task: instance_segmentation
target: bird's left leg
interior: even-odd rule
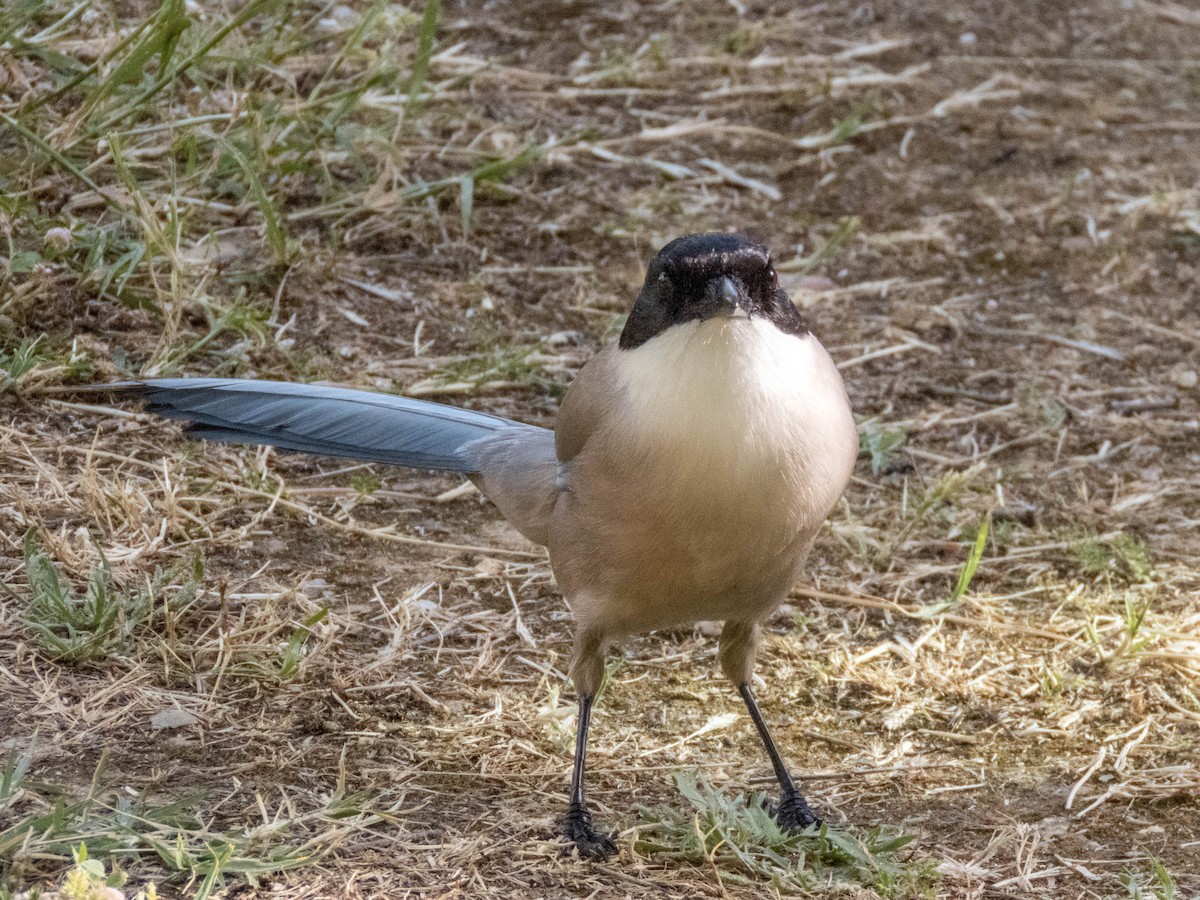
[[[751,685],[755,654],[760,636],[760,629],[756,623],[730,621],[725,624],[720,638],[719,661],[723,672],[736,686],[749,711],[751,717],[765,746],[781,789],[781,799],[775,814],[777,820],[784,829],[799,831],[822,821],[812,809],[796,786],[778,750],[768,727],[757,704]]]
[[[616,852],[616,844],[610,836],[595,829],[585,796],[584,777],[587,739],[593,702],[602,682],[606,647],[604,638],[586,629],[577,634],[571,668],[571,677],[578,695],[578,715],[577,736],[568,810],[564,820],[563,835],[576,846],[582,858],[604,859]]]

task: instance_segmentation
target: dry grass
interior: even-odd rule
[[[150,4],[29,0],[0,10],[0,480],[0,895],[60,883],[85,842],[91,865],[172,896],[758,896],[835,887],[842,896],[1200,897],[1200,606],[1198,602],[1200,285],[1200,20],[1180,3],[859,4],[550,4],[449,5],[420,7],[279,0]],[[710,629],[644,636],[619,656],[595,720],[592,768],[598,821],[620,830],[621,861],[592,866],[561,856],[554,835],[567,781],[574,709],[560,675],[570,628],[544,559],[454,479],[181,442],[171,427],[55,393],[79,381],[165,372],[315,379],[435,396],[547,425],[573,370],[618,327],[653,249],[683,231],[728,227],[762,236],[844,372],[862,425],[864,460],[791,603],[771,622],[760,696],[817,804],[879,854],[863,861],[852,846],[777,846],[740,795],[768,782],[766,759],[714,665]],[[992,524],[970,585],[959,577],[988,513]],[[903,850],[868,835],[875,824],[916,836]]]

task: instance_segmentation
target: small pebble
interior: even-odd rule
[[[1170,377],[1172,381],[1177,387],[1188,390],[1195,388],[1200,380],[1196,371],[1182,366],[1178,366],[1172,370]]]

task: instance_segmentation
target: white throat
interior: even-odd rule
[[[641,427],[664,432],[692,431],[709,426],[721,434],[744,429],[758,431],[782,424],[773,420],[788,416],[799,399],[830,388],[828,357],[812,335],[788,335],[763,318],[716,317],[673,326],[636,348],[618,353],[617,372],[633,417]],[[844,402],[844,391],[837,377],[835,396]]]
[[[704,486],[704,493],[753,497],[782,490],[811,497],[813,514],[823,517],[846,483],[857,455],[857,437],[842,379],[831,359],[814,336],[785,334],[765,319],[716,318],[673,326],[635,349],[619,351],[616,369],[625,402],[621,415],[624,443],[637,457],[666,456],[671,460],[673,480]]]

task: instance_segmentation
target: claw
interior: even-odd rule
[[[617,847],[611,836],[594,830],[590,814],[586,808],[572,804],[567,813],[564,821],[563,834],[577,849],[581,859],[607,860],[609,856],[617,853]]]
[[[781,827],[786,830],[796,832],[803,831],[813,825],[821,825],[822,821],[815,811],[811,808],[799,792],[784,794],[779,805],[774,811],[774,816]]]

